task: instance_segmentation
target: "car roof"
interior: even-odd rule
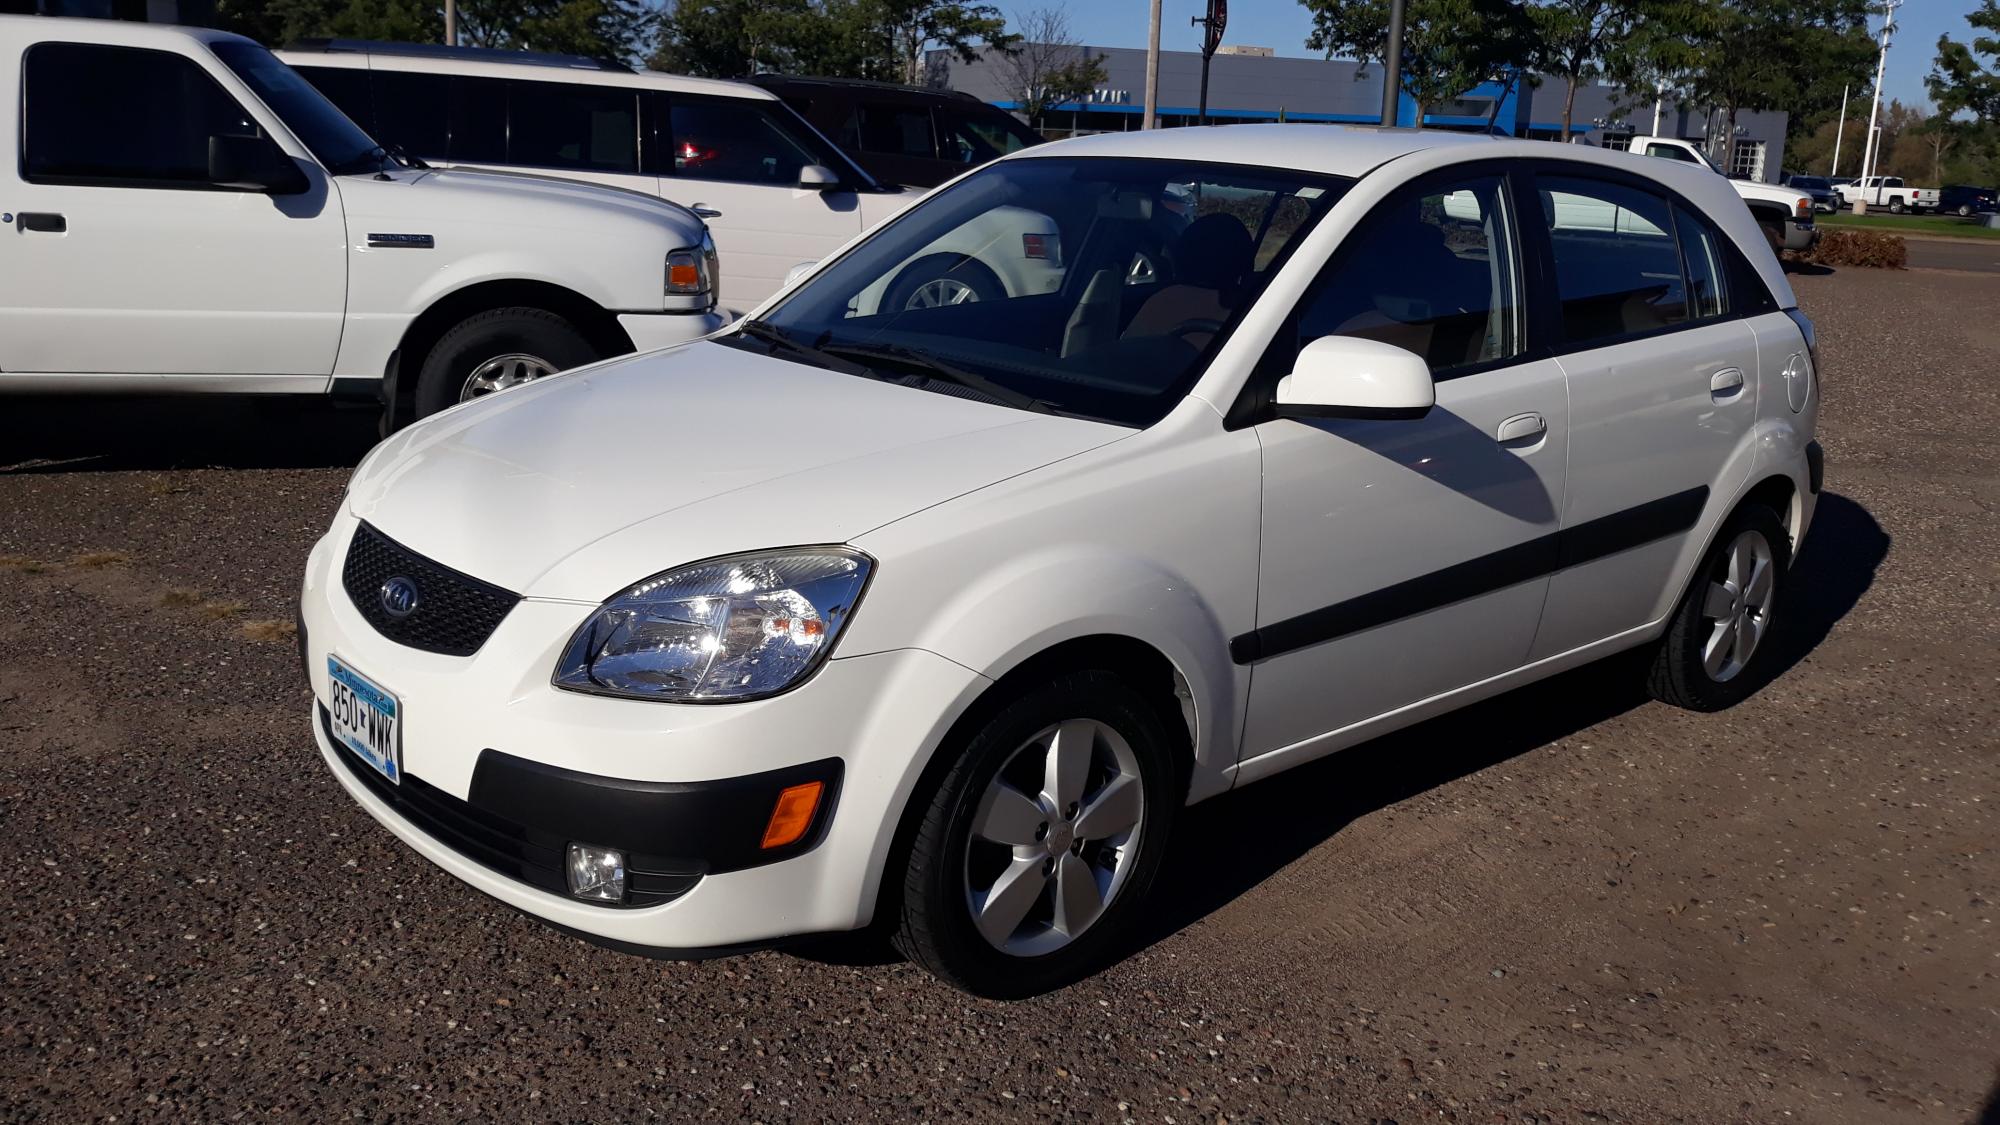
[[[1357,178],[1390,161],[1419,151],[1464,146],[1470,159],[1477,155],[1503,156],[1519,142],[1477,134],[1384,127],[1286,123],[1282,124],[1237,124],[1100,134],[1055,142],[1010,155],[1007,159],[1065,156],[1107,156],[1193,160],[1279,168]],[[1546,154],[1547,143],[1534,141],[1536,154]]]
[[[770,91],[746,82],[692,77],[651,70],[606,69],[598,65],[564,65],[547,61],[551,56],[537,56],[531,61],[516,61],[503,51],[473,56],[468,52],[430,52],[419,45],[393,44],[394,50],[376,50],[374,44],[352,43],[330,51],[316,45],[278,50],[277,55],[291,65],[521,79],[536,81],[643,88],[765,101],[780,100]]]
[[[989,105],[973,95],[959,90],[918,86],[865,79],[763,73],[747,79],[758,86],[772,89],[799,90],[814,88],[838,89],[933,101],[943,100],[984,106]]]
[[[0,15],[0,34],[34,40],[148,47],[161,47],[173,44],[227,42],[241,42],[255,45],[254,40],[233,33],[212,29],[121,20],[30,15]]]

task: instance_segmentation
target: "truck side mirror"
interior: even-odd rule
[[[211,183],[228,188],[276,195],[304,193],[309,187],[306,177],[276,143],[265,137],[250,135],[211,135],[208,139],[208,178]]]

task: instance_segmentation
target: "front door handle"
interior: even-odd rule
[[[697,202],[693,204],[688,208],[694,215],[705,220],[709,219],[720,218],[722,214],[719,210],[708,207],[706,204]]]
[[[1513,444],[1540,438],[1547,430],[1547,424],[1543,416],[1538,413],[1531,412],[1510,417],[1501,422],[1496,432],[1496,440],[1503,444]]]
[[[1744,373],[1738,368],[1728,368],[1717,372],[1711,377],[1710,386],[1712,397],[1719,401],[1730,398],[1740,393],[1745,385]]]
[[[66,233],[66,220],[64,215],[57,213],[23,212],[18,215],[19,223],[25,230],[52,233]]]

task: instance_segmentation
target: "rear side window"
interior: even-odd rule
[[[242,108],[201,66],[185,56],[165,51],[70,43],[39,43],[29,49],[24,62],[23,168],[26,179],[175,186],[208,185],[208,138],[215,135],[254,136],[263,132]]]
[[[1570,177],[1544,176],[1538,182],[1541,209],[1552,249],[1565,340],[1573,344],[1609,341],[1681,323],[1688,319],[1688,296],[1668,203],[1660,197],[1624,184]]]
[[[499,79],[455,77],[450,80],[449,105],[449,160],[457,162],[503,164],[508,162],[508,121],[507,82]]]
[[[400,146],[404,152],[422,159],[449,160],[450,146],[449,108],[451,103],[450,87],[453,80],[441,75],[378,70],[372,72],[374,133],[383,144]]]
[[[864,103],[855,110],[858,119],[856,130],[861,151],[874,154],[933,159],[937,156],[929,113],[923,108],[880,103]]]
[[[1644,155],[1691,163],[1700,163],[1691,153],[1677,146],[1658,144],[1648,144]]]
[[[637,91],[613,87],[525,81],[509,82],[509,112],[508,163],[603,172],[636,172],[638,167],[638,135]]]
[[[1436,373],[1514,356],[1522,349],[1520,288],[1515,225],[1501,177],[1480,175],[1393,197],[1370,213],[1344,244],[1300,309],[1297,348],[1326,335],[1358,336],[1391,344],[1421,355]]]
[[[787,128],[766,105],[778,105],[747,99],[674,98],[670,112],[672,175],[679,178],[794,185],[804,165],[829,162],[807,147],[800,136]]]

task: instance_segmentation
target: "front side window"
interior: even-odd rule
[[[1719,237],[1708,224],[1695,216],[1684,207],[1676,206],[1674,210],[1674,225],[1685,269],[1689,316],[1698,320],[1723,316],[1728,312],[1727,271]]]
[[[1485,175],[1399,196],[1378,207],[1351,233],[1300,308],[1294,351],[1325,335],[1359,336],[1398,346],[1422,356],[1436,373],[1512,357],[1522,349],[1522,307],[1515,224],[1502,178]]]
[[[792,128],[777,115],[790,112],[781,103],[747,99],[678,97],[672,99],[670,115],[672,175],[682,178],[771,184],[796,185],[802,167],[816,163],[842,170],[844,162],[824,152],[803,131]]]
[[[509,85],[509,163],[600,172],[637,172],[637,91],[615,87],[512,80]]]
[[[1657,195],[1620,183],[1562,176],[1543,176],[1538,179],[1541,217],[1547,229],[1553,254],[1565,341],[1574,344],[1606,342],[1662,328],[1688,320],[1688,297],[1668,204]]]
[[[930,196],[806,284],[730,344],[949,393],[1139,426],[1155,422],[1181,400],[1212,350],[1250,308],[1286,256],[1347,188],[1349,180],[1284,171],[1140,159],[1052,158],[997,162]]]
[[[337,174],[378,171],[381,163],[371,155],[377,147],[376,142],[309,82],[265,48],[245,42],[225,41],[212,44],[211,49],[264,103],[327,169]]]
[[[43,42],[30,47],[24,60],[23,167],[26,179],[165,186],[209,184],[208,151],[210,136],[260,136],[263,132],[243,108],[194,60],[166,51],[72,43]]]
[[[1010,119],[962,114],[954,110],[940,110],[936,113],[942,156],[957,163],[971,164],[980,163],[1020,150],[1038,142],[1025,128],[1013,125]]]

